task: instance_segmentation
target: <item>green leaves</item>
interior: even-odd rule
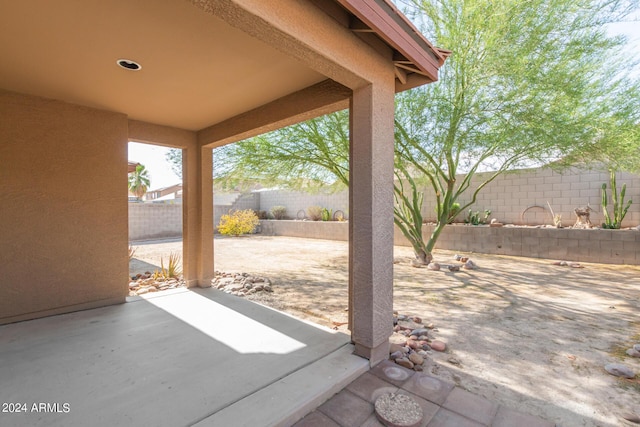
[[[148,173],[144,165],[138,164],[135,171],[129,174],[128,179],[128,185],[129,191],[135,195],[140,199],[146,193],[150,184],[150,179]]]

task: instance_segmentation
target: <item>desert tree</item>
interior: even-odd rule
[[[440,234],[455,214],[473,205],[483,188],[501,174],[513,168],[551,164],[560,167],[587,159],[605,161],[612,165],[637,166],[638,137],[640,89],[630,73],[635,62],[624,54],[625,38],[607,36],[606,25],[625,19],[637,6],[637,0],[460,0],[406,0],[407,11],[431,41],[453,52],[441,69],[438,82],[397,95],[395,140],[396,168],[394,221],[413,246],[417,263],[428,264]],[[339,112],[215,150],[214,158],[219,160],[215,170],[217,178],[231,188],[258,181],[296,189],[348,184],[348,114]],[[426,241],[423,237],[422,205],[425,187],[436,197],[436,226]],[[474,180],[478,172],[488,172],[481,181]]]
[[[150,178],[147,170],[144,165],[138,164],[134,172],[130,173],[128,177],[128,187],[130,192],[140,199],[142,198],[147,191],[150,185]]]

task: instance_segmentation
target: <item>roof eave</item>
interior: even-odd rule
[[[387,44],[395,51],[394,63],[400,74],[404,71],[421,74],[431,81],[437,81],[439,68],[443,65],[446,59],[452,52],[434,47],[418,30],[405,15],[400,12],[389,0],[335,0],[370,28]],[[398,76],[401,81],[403,76]]]

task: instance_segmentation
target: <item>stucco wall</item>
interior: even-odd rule
[[[128,133],[126,116],[35,97],[0,91],[0,236],[1,282],[0,293],[0,323],[31,318],[125,301],[127,289],[127,143]]]

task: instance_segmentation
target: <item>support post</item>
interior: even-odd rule
[[[214,272],[213,223],[213,193],[212,170],[212,149],[204,147],[196,147],[183,149],[183,273],[188,287],[210,287]]]
[[[349,255],[349,321],[356,354],[369,359],[372,366],[387,358],[389,346],[388,339],[392,332],[393,292],[393,228],[394,106],[394,94],[393,79],[389,79],[389,84],[373,84],[354,91],[351,99],[350,114],[350,132]]]

